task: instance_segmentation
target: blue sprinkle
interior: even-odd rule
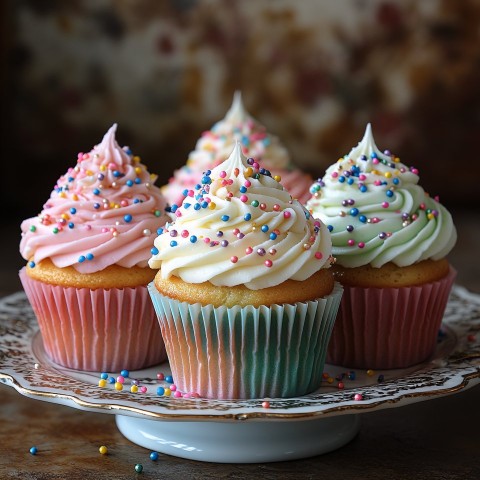
[[[328,225],[327,228],[330,232],[332,232],[334,228],[332,225]]]
[[[228,221],[230,217],[227,215],[222,215],[221,220],[225,222],[227,222]]]
[[[360,190],[363,194],[364,193],[368,190],[367,187],[368,186],[363,185],[361,187],[360,185]]]
[[[162,227],[161,227],[157,229],[157,235],[162,235],[164,231]]]
[[[397,178],[395,178],[392,180],[393,184],[398,185],[400,182],[401,181]]]
[[[244,220],[247,221],[251,220],[251,215],[252,214],[248,213],[244,215]]]
[[[268,231],[269,229],[268,225],[262,225],[261,229],[264,233]]]
[[[196,243],[197,241],[197,237],[194,235],[193,234],[190,238],[190,242],[192,243]]]
[[[170,209],[172,213],[175,213],[178,208],[178,205],[176,204],[172,204],[174,205],[171,205]]]
[[[28,265],[30,268],[34,268],[36,264],[35,263],[34,261],[30,261],[28,264]]]
[[[201,203],[201,207],[205,209],[206,208],[208,207],[208,202],[204,201]]]
[[[137,198],[135,198],[133,202],[135,204],[139,203],[140,201],[141,203],[141,200]]]
[[[82,263],[86,260],[85,256],[81,255],[78,259],[78,262],[81,263]]]
[[[92,253],[89,253],[86,255],[86,259],[89,260],[93,260],[94,256]]]
[[[352,208],[349,213],[350,213],[351,216],[357,216],[359,212],[360,211],[356,208]]]
[[[154,246],[151,250],[151,252],[153,255],[157,255],[159,252],[159,250],[155,247]]]
[[[93,191],[94,195],[99,195],[101,193],[99,189],[97,188],[96,187]]]
[[[188,189],[184,189],[182,193],[182,194],[185,198],[188,194]]]
[[[130,377],[129,376],[129,371],[127,370],[121,370],[120,375],[126,378]]]
[[[386,196],[389,197],[393,197],[394,194],[393,191],[389,190],[386,191]]]
[[[69,222],[68,225],[69,228],[72,229],[74,228],[74,223],[73,222]]]
[[[165,375],[165,380],[168,384],[169,383],[173,384],[173,377],[171,375],[167,375],[166,377]]]
[[[204,176],[202,179],[202,184],[211,184],[211,178],[207,176]]]
[[[133,215],[127,214],[124,217],[125,222],[129,223],[130,222],[131,222],[133,217],[131,216]]]
[[[101,205],[98,203],[94,203],[93,207],[95,208],[93,209],[99,209]]]
[[[345,178],[344,176],[340,176],[338,179],[338,180],[340,183],[344,183],[346,179]]]
[[[70,207],[70,212],[71,214],[75,214],[77,212],[76,208],[72,207],[71,209]]]
[[[201,209],[201,205],[199,203],[195,203],[194,206],[194,210],[196,210],[197,211]]]
[[[101,372],[100,378],[106,380],[108,379],[108,373],[103,372],[102,374]]]
[[[34,446],[32,446],[29,451],[31,455],[36,455],[38,451],[36,447]]]
[[[108,379],[108,383],[113,384],[117,383],[116,382],[116,379],[113,377],[109,377]]]
[[[135,183],[136,184],[140,184],[141,182],[141,180],[138,176],[137,179],[136,177],[134,181]]]
[[[277,238],[277,234],[273,232],[271,233],[270,234],[270,238],[271,240],[275,240]]]
[[[150,458],[153,462],[154,461],[158,460],[159,456],[159,454],[157,452],[153,451],[150,454]]]
[[[173,247],[174,247],[178,245],[177,241],[173,240],[170,242],[170,246]]]
[[[129,180],[126,181],[126,185],[129,187],[132,187],[134,183],[133,181],[129,179]]]
[[[189,203],[184,203],[183,206],[186,210],[187,209],[192,205]]]
[[[360,215],[359,217],[359,221],[363,223],[366,223],[367,221],[367,217],[363,215]]]
[[[354,183],[354,179],[353,178],[349,178],[347,181],[347,182],[348,185],[352,185]]]
[[[241,186],[239,189],[240,193],[245,193],[247,192],[247,188],[245,186]]]
[[[157,395],[162,396],[164,395],[165,391],[164,387],[160,386],[158,386],[156,391]]]

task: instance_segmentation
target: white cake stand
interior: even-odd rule
[[[385,408],[393,408],[461,391],[480,382],[480,295],[473,294],[460,287],[455,287],[447,307],[436,351],[429,361],[408,369],[384,371],[370,375],[363,371],[355,371],[355,379],[349,378],[347,369],[327,365],[325,370],[332,377],[348,374],[344,380],[345,388],[341,390],[327,383],[310,395],[286,399],[270,399],[268,408],[263,403],[265,399],[243,400],[214,400],[165,397],[155,394],[158,384],[157,373],[170,374],[168,363],[148,369],[130,373],[130,380],[135,379],[148,388],[147,393],[131,393],[127,388],[120,392],[109,386],[102,388],[98,386],[99,374],[66,369],[51,362],[46,355],[33,313],[23,293],[18,293],[0,300],[0,381],[13,387],[24,396],[94,412],[114,414],[119,431],[131,441],[146,448],[175,456],[196,460],[227,463],[252,463],[299,459],[331,451],[348,443],[359,431],[361,414]],[[384,382],[378,383],[378,374],[384,374]]]

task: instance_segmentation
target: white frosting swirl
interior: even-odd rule
[[[250,160],[251,166],[241,152],[241,144],[237,143],[229,158],[211,171],[207,171],[202,179],[202,186],[185,199],[174,212],[176,219],[174,223],[167,224],[163,232],[154,241],[157,251],[148,262],[152,268],[159,268],[162,278],[168,278],[174,275],[189,283],[202,283],[208,281],[217,286],[228,286],[243,285],[251,289],[261,289],[277,285],[288,279],[305,280],[317,271],[330,265],[331,245],[329,232],[321,222],[313,218],[297,200],[293,200],[286,190],[254,161]]]
[[[380,152],[374,141],[370,124],[368,124],[363,139],[350,153],[328,168],[324,177],[311,186],[312,197],[307,203],[307,208],[327,225],[331,231],[334,255],[339,265],[347,267],[357,267],[367,265],[378,267],[390,262],[402,267],[428,259],[438,260],[446,256],[456,243],[456,230],[449,212],[436,199],[432,198],[417,184],[419,179],[417,169],[407,167],[388,151]]]

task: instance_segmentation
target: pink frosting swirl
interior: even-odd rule
[[[43,209],[39,215],[23,221],[21,225],[22,235],[20,251],[23,257],[34,264],[48,258],[59,268],[71,266],[81,273],[94,273],[114,264],[128,268],[135,266],[146,267],[152,245],[158,229],[169,219],[165,212],[166,202],[159,188],[153,185],[157,177],[149,173],[138,157],[133,155],[127,147],[121,148],[114,137],[118,125],[114,124],[108,131],[100,144],[94,147],[90,153],[79,153],[76,166],[68,169],[67,173],[60,177]]]

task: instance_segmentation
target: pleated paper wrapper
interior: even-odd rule
[[[123,369],[136,370],[157,364],[166,360],[166,351],[154,309],[146,287],[101,289],[79,288],[56,286],[32,279],[28,276],[23,268],[20,272],[20,278],[27,296],[38,321],[45,350],[49,358],[59,365],[73,369],[85,371],[119,372]]]
[[[148,286],[159,320],[175,385],[183,392],[196,393],[205,398],[232,399],[294,397],[315,391],[321,384],[327,346],[340,302],[343,288],[336,283],[332,294],[322,299],[293,304],[253,307],[214,307],[210,305],[190,304],[172,299],[160,294],[152,282]]]
[[[395,288],[368,288],[344,286],[344,293],[329,346],[327,358],[328,363],[349,368],[376,369],[390,369],[403,368],[421,363],[429,358],[434,352],[443,316],[451,289],[457,272],[451,268],[449,274],[444,279],[419,286]]]

